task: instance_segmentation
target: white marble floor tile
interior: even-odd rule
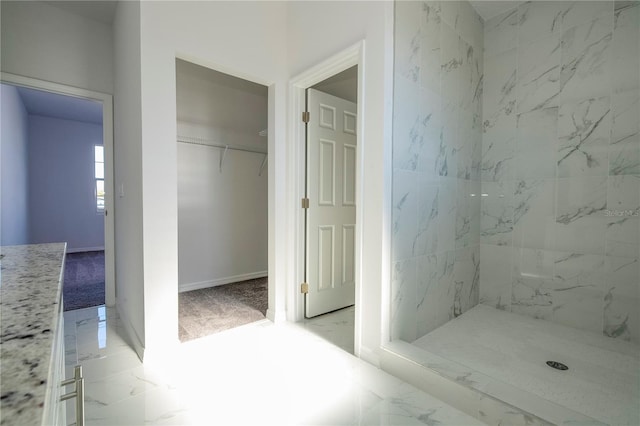
[[[391,424],[431,424],[474,425],[480,422],[345,352],[336,341],[337,335],[353,347],[353,307],[297,324],[274,325],[266,320],[183,344],[166,359],[142,364],[132,349],[101,353],[100,357],[83,361],[86,397],[86,425],[203,425],[207,424],[278,425],[321,424],[326,425]],[[81,345],[98,339],[99,327],[87,329],[76,335],[69,327],[66,341],[74,348],[66,348],[72,353]],[[117,336],[122,332],[108,311],[105,318],[108,336]],[[93,315],[71,313],[65,316],[69,322],[90,319]],[[73,424],[73,409],[68,410],[68,424]],[[107,337],[107,348],[116,338]]]
[[[301,324],[305,329],[316,335],[337,346],[351,354],[354,354],[354,323],[355,307],[351,306],[343,309],[313,318],[305,319]]]

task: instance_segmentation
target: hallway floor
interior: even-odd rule
[[[152,424],[167,425],[248,424],[252,425],[283,424],[392,424],[422,425],[427,424],[474,425],[482,423],[423,392],[358,359],[306,330],[304,324],[274,324],[265,320],[181,344],[177,352],[160,361],[142,364],[123,339],[123,329],[115,311],[104,306],[65,312],[65,346],[68,377],[77,362],[83,366],[85,381],[86,425],[129,425]],[[67,404],[67,423],[74,424],[73,402]]]

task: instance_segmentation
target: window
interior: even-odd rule
[[[104,181],[104,150],[102,145],[94,145],[95,167],[95,183],[96,205],[96,211],[99,213],[103,213],[105,204],[104,205],[105,200]]]

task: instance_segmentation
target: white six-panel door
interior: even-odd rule
[[[307,126],[307,192],[309,200],[309,208],[307,212],[307,279],[309,290],[306,296],[306,316],[311,317],[352,305],[355,301],[355,225],[356,209],[355,205],[356,193],[356,104],[313,89],[308,89],[307,98],[310,120]]]

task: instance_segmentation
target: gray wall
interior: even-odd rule
[[[222,149],[179,143],[177,152],[178,198],[178,254],[179,290],[183,291],[240,281],[267,275],[268,263],[267,186],[268,166],[259,174],[264,155],[229,149],[225,156],[222,170],[219,168]],[[197,137],[223,144],[248,147],[267,152],[267,138],[259,136],[258,132],[267,128],[267,88],[237,79],[178,60],[176,76],[177,129],[180,136]]]
[[[1,245],[14,245],[25,244],[29,242],[28,212],[28,175],[27,171],[28,155],[28,128],[27,113],[16,87],[3,84],[0,87],[1,102],[0,113],[1,117],[0,128],[0,174],[0,209],[1,213],[0,236]]]
[[[412,341],[478,304],[480,253],[479,247],[480,209],[480,169],[482,104],[481,100],[483,35],[482,20],[468,2],[396,2],[394,87],[392,233],[391,338]]]
[[[534,2],[524,4],[485,23],[485,43],[484,125],[482,177],[481,261],[480,302],[506,310],[640,343],[640,321],[639,232],[640,180],[639,85],[640,3],[617,2]]]
[[[93,124],[48,117],[29,115],[29,223],[31,243],[66,242],[68,251],[80,251],[90,249],[104,249],[104,215],[96,211],[94,171],[94,145],[102,145],[102,125]]]
[[[113,38],[111,25],[81,17],[43,2],[29,1],[1,1],[1,67],[2,71],[106,93],[113,93]]]

